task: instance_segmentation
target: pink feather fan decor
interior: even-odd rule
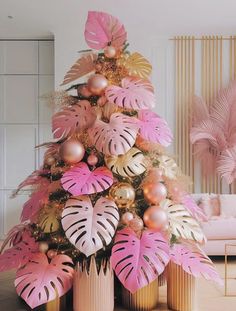
[[[213,103],[211,108],[208,109],[205,102],[200,98],[195,97],[193,113],[193,126],[191,130],[190,137],[191,142],[194,146],[194,152],[196,156],[202,163],[203,172],[207,175],[217,170],[220,176],[224,178],[227,183],[232,183],[235,178],[235,157],[236,137],[236,82],[234,81],[226,88],[220,90],[216,99]]]

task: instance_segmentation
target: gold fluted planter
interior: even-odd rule
[[[62,296],[63,297],[58,297],[55,299],[47,303],[34,308],[33,311],[67,311],[68,309],[68,305],[71,305],[72,300],[71,293],[72,292],[68,292],[68,293]],[[29,306],[26,306],[26,310],[28,311],[32,310]]]
[[[146,311],[153,310],[157,306],[159,299],[158,283],[158,279],[148,285],[139,290],[133,294],[123,287],[122,288],[122,302],[123,306],[127,308],[128,310],[141,311]]]
[[[159,287],[165,286],[167,281],[167,269],[165,269],[162,274],[161,273],[158,277],[158,283]]]
[[[106,268],[102,266],[98,272],[96,265],[95,259],[93,257],[90,264],[89,271],[78,263],[74,278],[73,297],[73,305],[74,311],[113,311],[114,307],[114,276],[113,271],[109,264],[107,264]]]
[[[182,267],[172,262],[170,262],[168,266],[167,292],[167,298],[168,308],[172,310],[179,311],[191,311],[195,310],[195,278],[191,275],[185,272]]]

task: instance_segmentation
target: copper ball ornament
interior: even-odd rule
[[[108,85],[108,81],[103,75],[99,74],[95,74],[91,76],[88,81],[88,87],[90,92],[94,95],[101,95],[104,90]]]
[[[92,166],[95,166],[96,165],[98,161],[98,157],[94,154],[90,154],[87,159],[87,163]]]
[[[163,210],[158,206],[150,206],[145,212],[143,218],[145,224],[149,229],[153,229],[160,230],[168,223],[168,217],[165,211]]]
[[[42,253],[46,253],[48,250],[49,246],[47,242],[40,242],[39,245],[39,251]]]
[[[137,217],[136,217],[129,222],[129,226],[132,230],[136,232],[140,232],[143,228],[144,227],[143,220],[141,218]]]
[[[82,143],[76,139],[69,139],[63,143],[60,149],[60,155],[63,160],[64,161],[69,164],[74,164],[80,162],[83,158],[85,153],[85,149]]]
[[[122,215],[121,220],[124,225],[129,225],[130,221],[132,221],[134,219],[134,215],[130,212],[126,212]]]
[[[117,53],[117,49],[115,47],[110,45],[110,46],[105,47],[104,51],[104,55],[108,58],[113,58],[115,57]]]
[[[129,208],[134,203],[135,197],[135,191],[133,187],[129,183],[121,182],[120,183],[114,184],[111,188],[109,192],[110,197],[113,199],[119,208]]]
[[[147,201],[152,204],[157,204],[161,202],[162,200],[166,199],[167,195],[167,189],[164,184],[156,181],[148,182],[146,182],[143,186],[143,190],[144,196]]]

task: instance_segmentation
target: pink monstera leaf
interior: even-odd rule
[[[169,253],[169,246],[166,240],[161,233],[156,232],[152,230],[145,230],[140,239],[136,235],[130,228],[125,228],[117,232],[114,245],[112,251],[111,262],[117,276],[125,288],[127,288],[132,293],[154,281],[163,271],[165,267],[168,263],[170,258]]]
[[[89,11],[87,21],[85,27],[85,39],[90,48],[98,50],[105,48],[106,46],[110,44],[115,47],[120,48],[126,42],[127,34],[124,27],[117,18],[109,14],[101,12]]]
[[[111,243],[113,237],[119,221],[119,214],[117,206],[112,200],[102,197],[98,199],[94,206],[93,206],[89,197],[87,196],[77,196],[79,197],[72,198],[67,201],[62,214],[62,225],[66,235],[69,240],[76,248],[87,256],[89,256]]]
[[[146,110],[140,110],[138,113],[138,118],[140,121],[139,126],[140,124],[140,136],[144,139],[153,143],[158,143],[166,147],[170,145],[172,141],[173,137],[170,129],[166,121],[155,113],[149,110],[144,109]]]
[[[68,107],[64,107],[62,111],[57,112],[52,118],[52,128],[53,134],[55,139],[61,139],[66,137],[72,134],[77,132],[82,131],[88,128],[93,124],[96,119],[96,114],[94,110],[89,101],[85,100],[81,100],[76,104],[72,106]]]
[[[202,221],[207,221],[207,218],[202,209],[199,207],[190,194],[185,193],[182,197],[181,200],[181,202],[188,211],[192,217],[193,217],[197,220],[201,222]]]
[[[14,246],[19,243],[22,239],[23,234],[27,228],[27,226],[25,223],[21,223],[21,224],[16,225],[7,233],[7,237],[6,238],[3,242],[0,249],[0,254],[1,254],[8,244],[10,247]]]
[[[64,174],[61,181],[63,188],[75,196],[86,194],[91,194],[101,192],[109,188],[113,183],[113,177],[112,172],[105,167],[97,167],[94,171],[90,171],[90,170],[87,164],[83,162],[80,162]]]
[[[137,119],[127,116],[121,113],[115,113],[111,115],[110,122],[106,123],[100,120],[97,120],[94,125],[89,131],[90,140],[95,146],[99,151],[106,155],[119,155],[124,154],[130,150],[135,143],[136,138],[139,128],[137,121]]]
[[[174,263],[181,266],[183,270],[195,277],[203,276],[206,280],[212,280],[222,285],[222,281],[214,265],[210,259],[198,246],[194,245],[174,244],[171,249],[170,253],[171,259]]]
[[[21,215],[21,221],[25,221],[30,220],[31,222],[35,222],[37,218],[37,215],[39,211],[46,202],[47,204],[48,198],[48,189],[46,185],[45,184],[45,189],[44,187],[41,189],[33,193],[28,201],[23,205],[23,209]],[[48,181],[48,187],[50,183]]]
[[[217,163],[217,171],[222,178],[224,178],[227,183],[230,184],[236,179],[236,145],[235,147],[228,149],[224,150],[219,157]]]
[[[25,265],[34,254],[34,253],[38,251],[38,243],[36,243],[34,238],[31,235],[29,231],[25,231],[22,235],[22,237],[21,241],[9,249],[5,250],[3,254],[0,255],[0,272],[21,267],[21,266]]]
[[[127,77],[122,79],[121,86],[112,85],[106,88],[105,93],[108,101],[117,105],[123,108],[136,110],[153,108],[155,105],[155,98],[152,85],[148,80],[144,80],[139,78],[131,77]]]
[[[23,298],[30,307],[33,308],[53,300],[59,295],[59,297],[63,295],[72,287],[73,279],[73,275],[74,269],[69,265],[73,264],[72,260],[69,256],[65,255],[58,255],[52,259],[50,264],[46,255],[42,253],[37,253],[30,259],[28,263],[17,271],[15,283],[17,294]]]

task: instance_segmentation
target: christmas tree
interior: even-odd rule
[[[47,143],[43,166],[34,172],[20,185],[16,193],[26,187],[31,187],[32,195],[24,205],[21,216],[21,224],[11,230],[2,248],[0,259],[0,271],[17,268],[15,284],[17,293],[33,308],[64,294],[72,287],[73,267],[77,262],[89,263],[93,255],[98,265],[111,259],[112,266],[121,283],[130,291],[134,292],[156,279],[164,270],[170,260],[182,266],[184,270],[196,276],[202,275],[206,278],[219,281],[218,275],[211,261],[198,246],[206,241],[198,221],[204,220],[204,214],[188,193],[188,183],[172,157],[164,149],[172,142],[172,134],[165,120],[151,110],[155,105],[154,88],[149,80],[152,66],[140,53],[128,51],[127,36],[125,29],[118,19],[108,14],[99,12],[89,12],[85,28],[85,38],[90,50],[84,52],[67,73],[62,84],[68,89],[54,93],[53,101],[61,107],[52,117],[52,127],[54,142]],[[11,247],[3,251],[8,243]]]

